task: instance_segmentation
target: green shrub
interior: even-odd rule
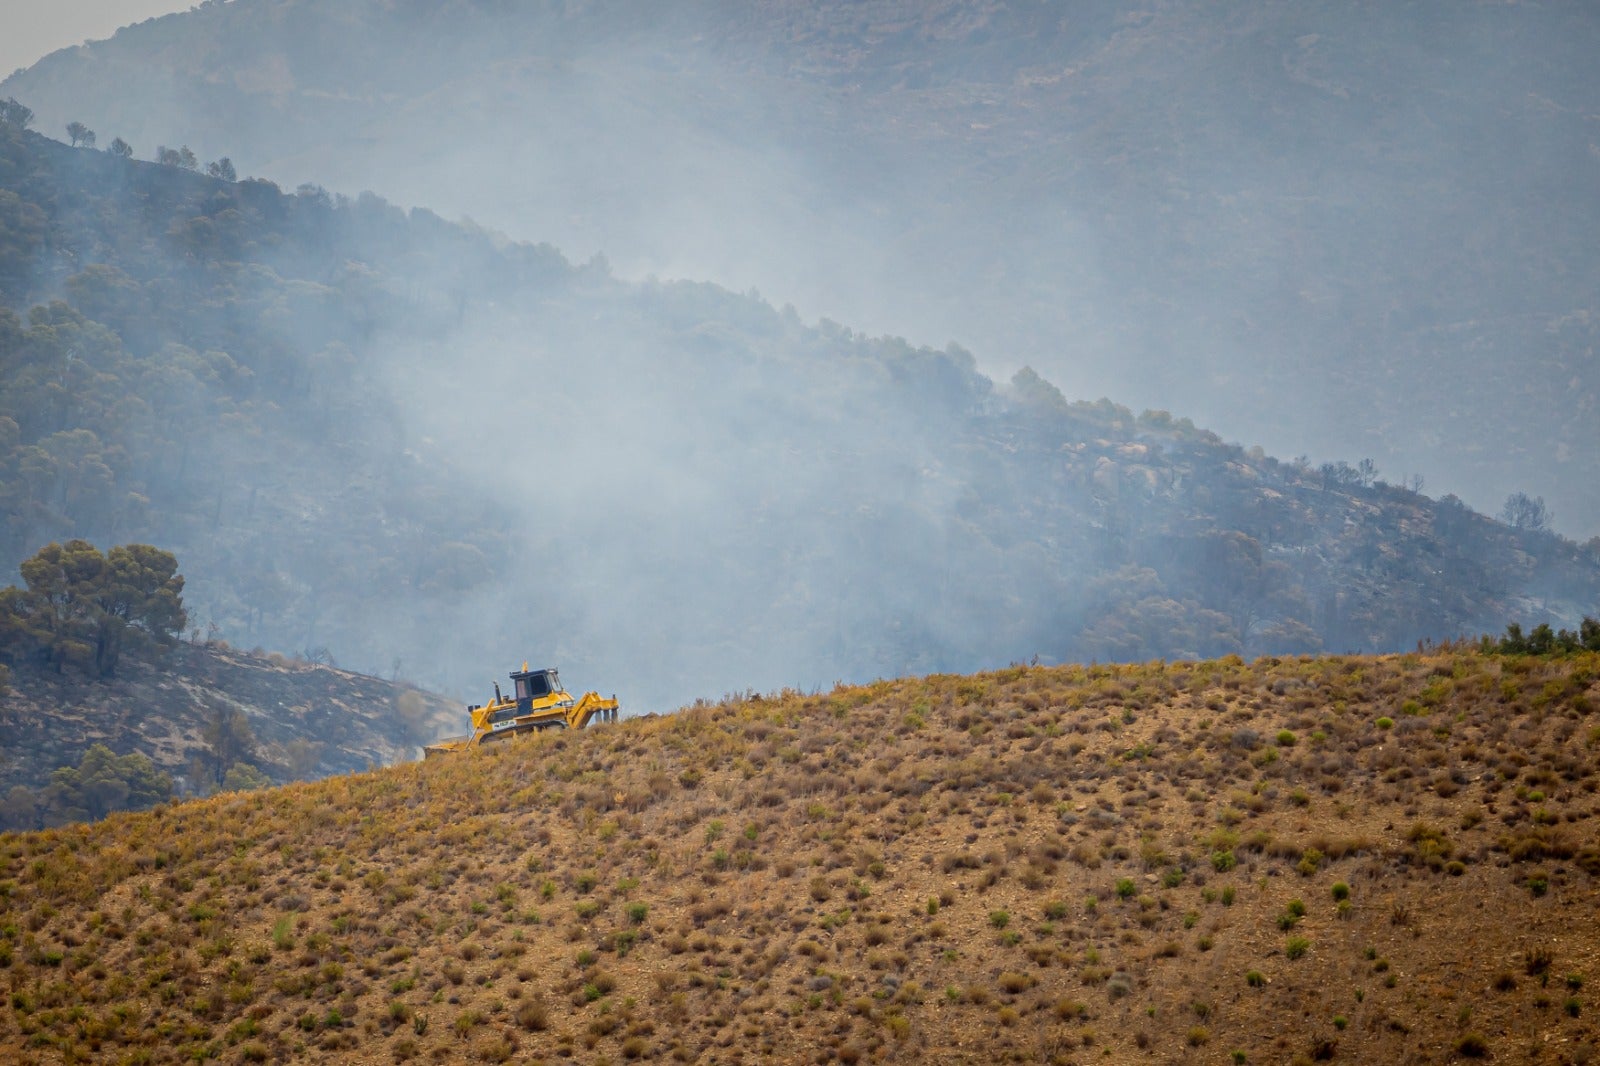
[[[1310,946],[1309,940],[1302,937],[1290,937],[1286,944],[1285,952],[1287,957],[1292,960],[1298,960],[1306,954]]]
[[[1350,886],[1346,883],[1341,881],[1333,884],[1331,888],[1332,898],[1336,901],[1343,901],[1348,899],[1350,895]]]

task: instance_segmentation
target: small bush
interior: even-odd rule
[[[1025,974],[1007,971],[1001,974],[998,980],[999,985],[1002,990],[1010,994],[1017,994],[1028,990],[1033,984],[1032,978]]]
[[[542,998],[537,996],[520,1001],[512,1015],[521,1027],[530,1031],[543,1031],[548,1027],[549,1021],[548,1009]]]
[[[1302,937],[1292,937],[1287,940],[1285,951],[1287,957],[1292,960],[1298,960],[1306,954],[1310,946],[1309,940]]]

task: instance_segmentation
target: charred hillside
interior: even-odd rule
[[[71,800],[51,788],[57,769],[78,767],[91,746],[102,745],[115,755],[139,754],[149,759],[156,772],[168,775],[178,794],[212,791],[236,763],[260,773],[250,781],[261,784],[345,774],[417,757],[419,746],[460,722],[460,707],[414,688],[303,660],[241,652],[220,644],[184,643],[158,657],[125,658],[116,677],[104,679],[25,666],[12,669],[7,692],[0,693],[0,795],[5,797],[0,823],[11,829],[98,814],[93,810],[73,810]],[[242,743],[230,748],[216,731],[220,721],[237,730]]]
[[[1600,957],[1587,917],[1600,901],[1595,835],[1600,657],[1493,656],[1463,651],[1378,658],[1310,658],[1011,670],[736,699],[580,733],[520,739],[471,755],[116,816],[103,823],[0,838],[0,975],[11,1005],[0,1017],[0,1043],[18,1060],[408,1061],[566,1057],[725,1062],[755,1054],[848,1061],[907,1054],[947,1061],[1444,1061],[1460,1056],[1576,1064],[1597,1040],[1591,989]]]

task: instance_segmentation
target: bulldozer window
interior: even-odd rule
[[[516,677],[516,698],[520,701],[526,699],[535,699],[548,695],[554,690],[548,673],[543,671]]]

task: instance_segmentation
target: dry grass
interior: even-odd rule
[[[1600,969],[1596,908],[1600,655],[1549,661],[1452,654],[1012,670],[733,700],[573,735],[533,737],[457,758],[114,817],[99,824],[0,838],[0,1056],[9,1061],[687,1061],[773,1056],[780,1060],[1143,1061],[1440,1061],[1454,1054],[1557,1064],[1600,1042],[1586,991]]]

